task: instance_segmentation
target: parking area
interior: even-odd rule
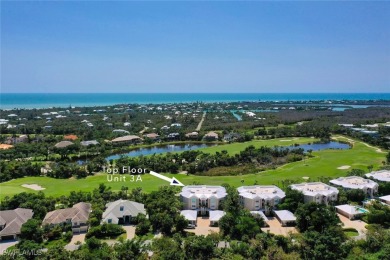
[[[267,224],[270,226],[262,229],[263,232],[269,232],[273,234],[287,236],[292,233],[298,233],[297,229],[294,227],[283,227],[279,221],[274,217],[272,218],[268,218]]]
[[[193,229],[184,229],[188,232],[191,232],[196,234],[197,235],[206,235],[210,234],[214,232],[219,233],[219,227],[210,227],[210,219],[208,218],[197,217],[197,226]]]

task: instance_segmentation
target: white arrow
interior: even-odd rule
[[[177,186],[186,186],[180,182],[180,181],[173,177],[171,178],[165,176],[160,174],[153,171],[150,171],[150,174],[154,176],[164,180],[170,182],[170,185]]]

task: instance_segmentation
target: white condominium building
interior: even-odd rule
[[[297,190],[303,193],[304,197],[304,202],[306,203],[315,202],[320,204],[324,204],[328,205],[329,202],[337,200],[337,196],[339,192],[337,188],[328,185],[320,182],[314,182],[310,183],[306,183],[296,184],[290,185],[291,189],[296,190]]]
[[[340,186],[346,189],[359,189],[363,190],[368,197],[373,197],[374,193],[378,192],[378,187],[379,185],[375,182],[371,180],[356,176],[351,176],[347,177],[341,177],[337,179],[332,180],[329,182],[335,185]]]
[[[226,197],[227,193],[225,187],[220,186],[193,185],[195,186],[187,186],[183,187],[182,191],[180,194],[181,199],[184,205],[184,210],[197,210],[201,215],[205,215],[209,213],[209,211],[218,210],[221,204],[222,200]]]
[[[378,171],[375,171],[364,175],[366,176],[366,177],[375,179],[379,181],[386,182],[390,182],[390,170],[382,170]]]
[[[285,193],[279,188],[273,185],[269,186],[263,186],[258,185],[254,186],[242,186],[237,189],[239,193],[241,203],[243,207],[251,211],[268,211],[272,207],[276,205],[281,202],[281,200],[285,197]]]

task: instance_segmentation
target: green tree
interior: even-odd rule
[[[191,236],[185,239],[184,240],[184,245],[185,259],[189,259],[190,260],[194,259],[205,260],[212,259],[214,256],[215,245],[212,239],[208,236],[207,237],[203,236]]]
[[[347,172],[347,176],[357,176],[362,177],[367,173],[363,170],[361,169],[351,169],[351,170]]]
[[[41,223],[41,222],[35,219],[29,219],[27,222],[22,225],[21,229],[20,238],[23,240],[30,240],[36,243],[41,243],[43,240],[43,229],[40,227]]]
[[[300,231],[303,232],[307,230],[311,230],[319,232],[323,232],[330,227],[334,227],[339,225],[340,221],[337,215],[334,210],[327,206],[323,204],[318,204],[313,202],[306,204],[301,204],[298,208],[295,213],[297,221],[297,226]]]
[[[299,205],[304,203],[304,197],[303,193],[297,190],[294,190],[289,187],[286,191],[286,196],[284,199],[283,203],[279,204],[278,207],[278,208],[284,210],[288,210],[294,213],[298,207]]]
[[[346,239],[340,227],[332,227],[323,231],[325,232],[320,232],[313,230],[308,231],[304,232],[302,236],[301,247],[301,255],[303,259],[312,259],[335,260],[344,258],[348,253],[344,250],[343,243]]]

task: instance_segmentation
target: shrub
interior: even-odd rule
[[[121,226],[115,224],[111,224],[105,223],[101,225],[100,226],[92,227],[86,235],[86,238],[89,238],[94,237],[99,238],[116,237],[126,232]]]

